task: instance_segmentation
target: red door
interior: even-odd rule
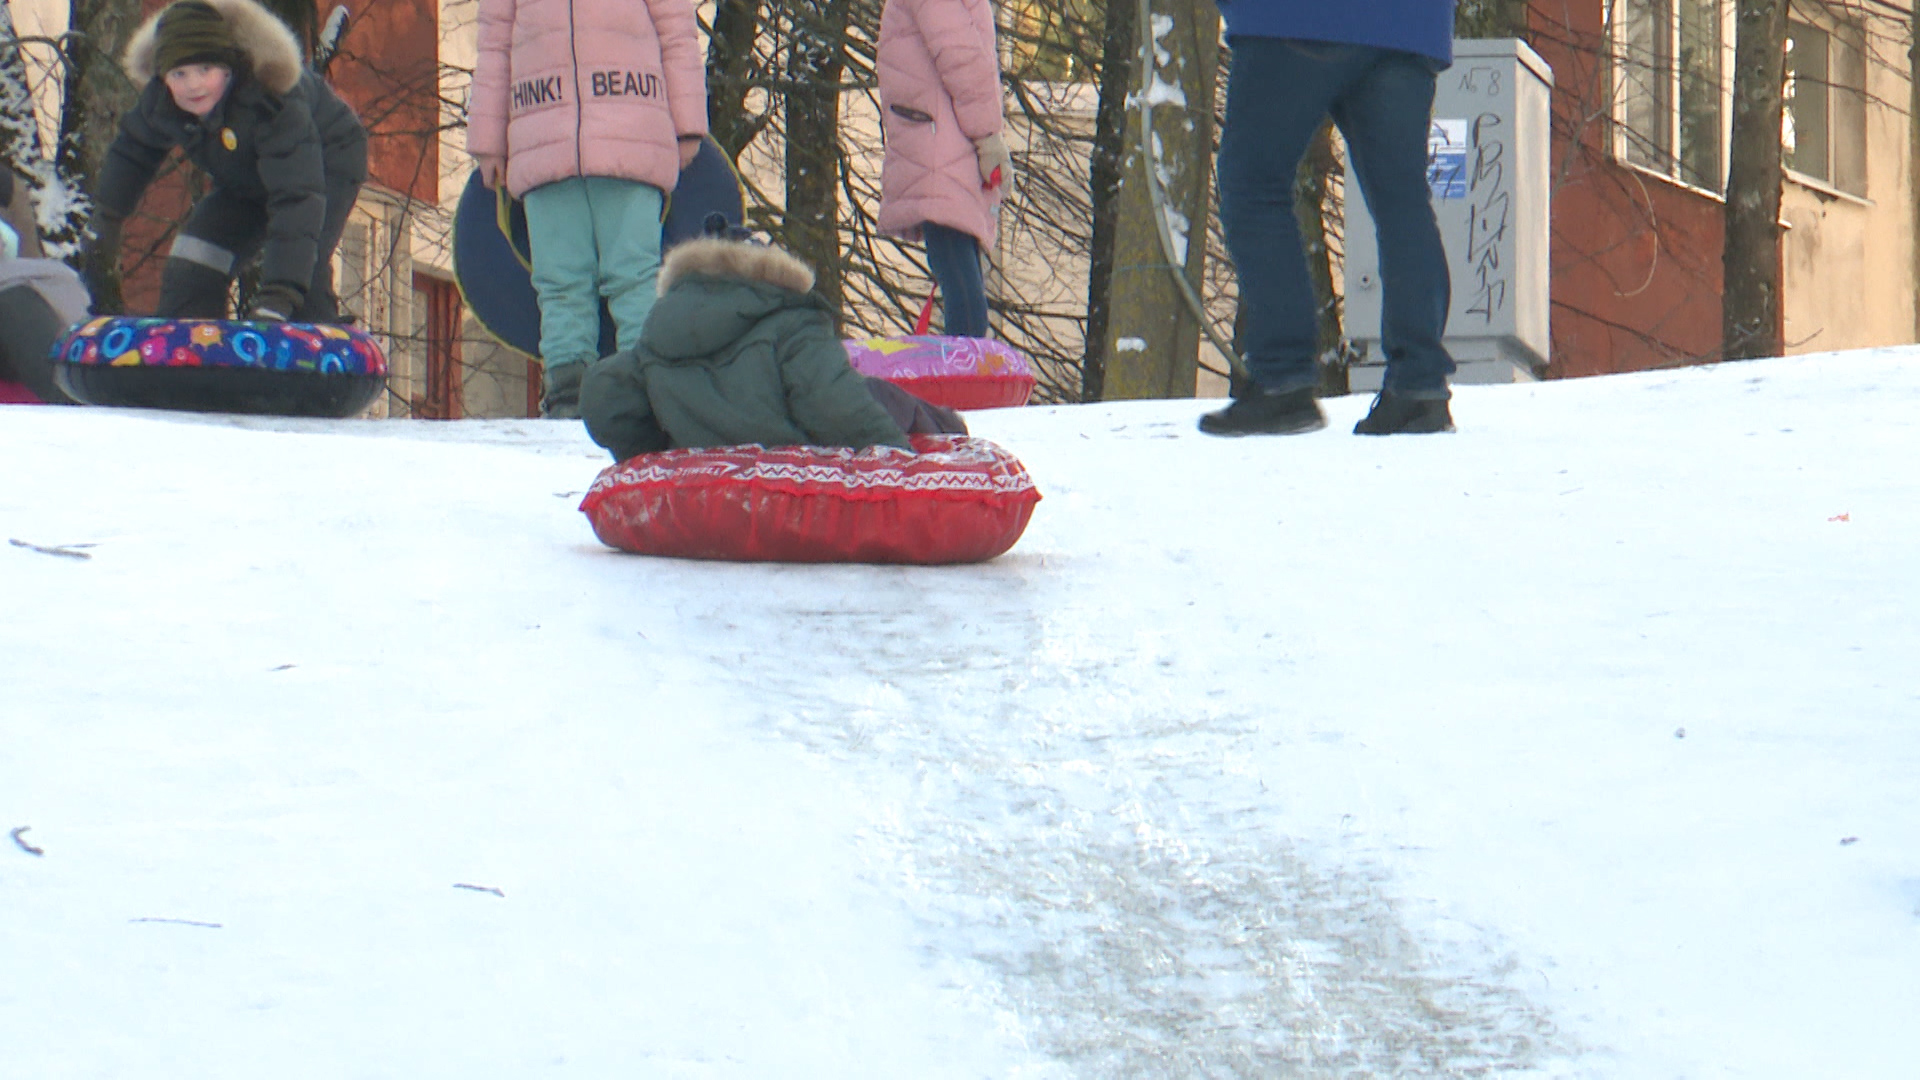
[[[454,420],[463,416],[463,376],[460,335],[463,305],[457,287],[451,282],[423,274],[415,274],[416,300],[426,306],[425,345],[426,361],[424,398],[416,409],[416,415],[424,419]]]

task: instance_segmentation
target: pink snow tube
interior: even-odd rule
[[[1017,349],[993,339],[937,336],[899,336],[845,342],[849,358],[855,371],[891,382],[936,405],[965,410],[1025,405],[1036,383],[1031,361]]]

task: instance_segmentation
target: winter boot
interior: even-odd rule
[[[1448,400],[1444,398],[1406,398],[1383,389],[1376,397],[1367,415],[1354,427],[1354,434],[1362,435],[1423,434],[1455,431]]]
[[[1222,436],[1237,436],[1263,434],[1294,434],[1317,430],[1325,426],[1325,418],[1311,387],[1277,393],[1263,390],[1250,384],[1240,388],[1238,394],[1226,408],[1205,414],[1199,420],[1199,429],[1205,433]]]
[[[581,386],[588,365],[584,361],[546,366],[543,372],[543,389],[540,406],[542,416],[551,419],[580,419],[579,399]]]

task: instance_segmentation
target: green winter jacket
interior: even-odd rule
[[[673,248],[658,275],[661,292],[636,347],[601,359],[590,368],[581,387],[581,414],[590,436],[619,460],[662,449],[750,444],[866,447],[877,444],[910,448],[905,434],[867,390],[865,379],[852,369],[826,302],[810,293],[814,275],[803,263],[777,248],[732,240],[700,239]]]

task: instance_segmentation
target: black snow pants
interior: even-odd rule
[[[228,319],[231,283],[266,240],[268,218],[266,205],[216,189],[198,202],[176,237],[163,268],[157,315],[164,318]],[[326,192],[326,209],[311,280],[306,284],[304,300],[291,319],[296,322],[337,323],[340,317],[333,272],[333,257],[361,187],[360,181],[335,181],[330,177]]]

